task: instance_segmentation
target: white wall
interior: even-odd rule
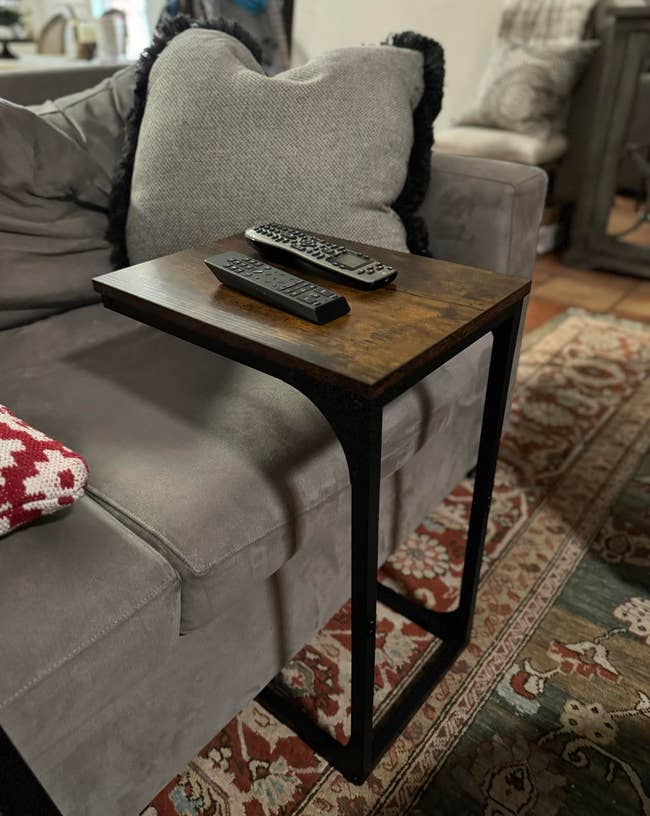
[[[293,63],[299,64],[326,50],[365,43],[378,43],[390,33],[407,30],[413,30],[435,38],[445,48],[446,64],[445,93],[442,112],[437,122],[444,127],[464,108],[484,70],[490,50],[496,36],[503,0],[295,0],[293,39]]]

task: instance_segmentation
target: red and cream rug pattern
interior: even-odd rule
[[[588,727],[619,715],[634,719],[640,739],[650,744],[650,685],[647,677],[633,676],[629,687],[611,682],[619,671],[608,657],[608,637],[628,637],[647,667],[650,661],[650,618],[650,593],[647,578],[650,561],[650,474],[641,467],[650,445],[650,332],[639,324],[571,310],[525,338],[510,424],[502,444],[471,642],[362,787],[351,785],[254,702],[230,722],[146,808],[143,816],[352,816],[450,813],[533,814],[584,812],[583,808],[547,811],[542,806],[544,789],[525,753],[533,743],[553,752],[553,738],[533,740],[519,735],[506,745],[502,770],[482,766],[467,747],[468,762],[436,792],[436,776],[444,779],[454,757],[481,724],[489,722],[490,699],[500,690],[517,729],[533,729],[534,704],[552,679],[573,674],[586,682],[590,693],[600,684],[618,689],[613,699],[588,693],[577,699],[559,690],[556,730],[575,738],[565,762],[574,774],[550,774],[553,785],[568,789],[590,784],[590,745],[611,756],[608,775],[629,778],[629,813],[650,814],[650,759],[645,755],[645,767],[634,767],[635,760],[619,760]],[[418,528],[382,570],[382,581],[438,610],[454,608],[459,587],[472,485],[467,479]],[[349,646],[349,608],[343,607],[286,668],[281,680],[303,706],[339,738],[345,738],[348,720]],[[534,660],[525,649],[556,611],[555,604],[578,569],[594,557],[603,568],[621,563],[647,577],[630,582],[630,592],[610,605],[618,624],[590,638],[558,626],[542,657]],[[376,687],[377,716],[388,706],[436,646],[436,640],[382,606],[378,616]],[[629,484],[635,484],[633,521],[623,523],[611,511]],[[469,778],[464,797],[458,802],[459,778]],[[568,802],[569,793],[556,793],[555,801]],[[523,761],[513,759],[518,738]]]

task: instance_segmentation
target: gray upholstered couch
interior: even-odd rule
[[[92,469],[87,496],[68,511],[0,540],[0,720],[67,816],[132,816],[281,669],[348,596],[349,496],[345,462],[331,429],[311,404],[288,386],[89,303],[38,319],[0,331],[0,400],[22,417],[86,455]],[[490,342],[484,338],[386,409],[381,510],[381,554],[384,559],[475,463]],[[433,155],[431,185],[424,208],[434,256],[527,277],[531,276],[546,180],[539,169],[487,160]],[[91,278],[99,270],[89,267],[87,300],[92,300]]]

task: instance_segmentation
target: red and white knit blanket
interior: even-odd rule
[[[0,404],[0,537],[17,527],[54,512],[72,503],[83,495],[88,476],[88,467],[84,458],[17,417],[6,407]]]

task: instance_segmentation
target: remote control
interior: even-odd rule
[[[350,311],[347,300],[332,290],[322,288],[308,281],[238,252],[231,251],[205,258],[205,263],[220,281],[226,285],[318,324],[323,324],[341,316]]]
[[[245,236],[250,243],[263,254],[271,256],[277,254],[278,258],[285,256],[317,271],[323,271],[343,278],[346,283],[365,289],[373,289],[384,285],[395,279],[397,272],[393,267],[387,266],[363,254],[346,249],[343,245],[322,240],[298,229],[274,223],[269,223],[246,229]]]

